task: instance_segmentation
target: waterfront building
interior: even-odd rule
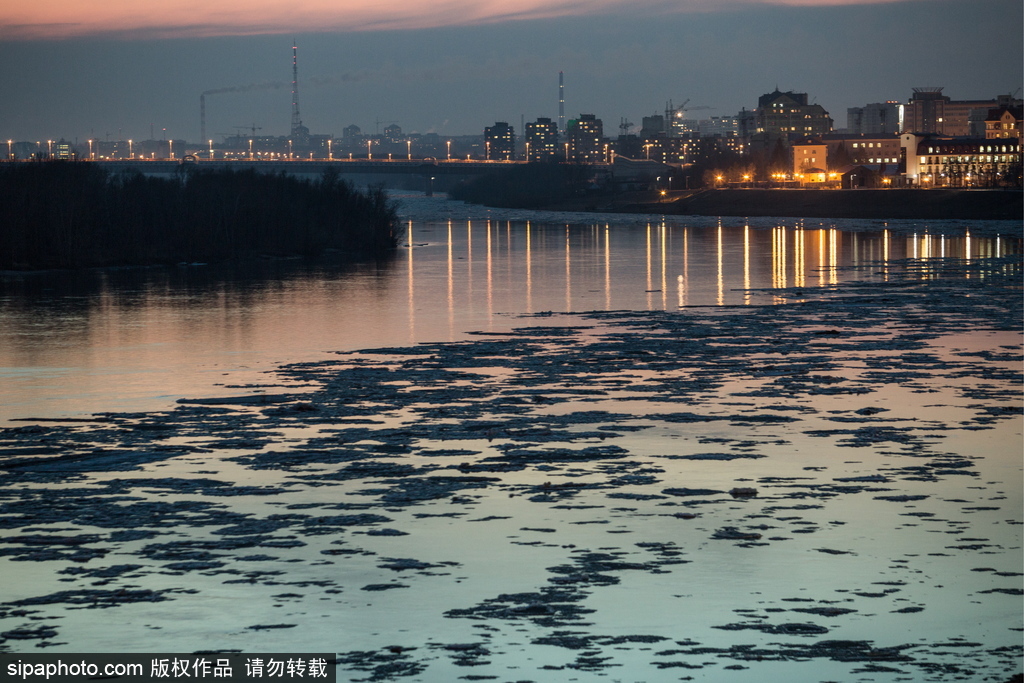
[[[539,117],[536,121],[525,124],[525,136],[527,156],[527,161],[552,161],[560,156],[558,145],[559,140],[557,123],[548,118]]]
[[[982,138],[954,137],[906,133],[901,136],[902,153],[905,159],[905,176],[908,183],[922,187],[993,187],[1005,184],[1019,184],[1021,163],[1021,142],[1019,138],[986,139]]]
[[[822,141],[828,146],[830,169],[850,165],[861,165],[872,167],[899,164],[901,152],[900,138],[897,134],[879,135],[859,135],[834,133],[821,137]]]
[[[600,163],[606,160],[605,148],[603,140],[603,121],[592,114],[581,114],[578,119],[571,119],[567,124],[567,155],[569,160],[579,163]]]
[[[824,174],[828,167],[828,146],[820,140],[809,140],[792,145],[793,155],[793,174],[797,176],[818,173]]]
[[[492,126],[486,127],[484,132],[485,160],[498,160],[507,161],[514,158],[515,144],[514,129],[508,122],[497,122]]]

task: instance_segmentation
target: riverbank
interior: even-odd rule
[[[585,206],[593,210],[674,215],[813,218],[906,219],[927,220],[952,219],[987,220],[1021,220],[1024,215],[1024,194],[1019,190],[928,190],[900,189],[874,190],[720,189],[675,194],[666,201],[654,193],[636,193],[614,197],[582,198],[551,207],[566,210],[581,210]]]
[[[358,190],[332,173],[315,181],[229,169],[208,171],[185,167],[173,178],[112,174],[90,162],[59,162],[10,164],[0,170],[0,193],[6,197],[4,222],[0,222],[0,270],[18,271],[189,263],[225,263],[237,260],[319,255],[334,251],[356,258],[375,258],[391,254],[397,246],[399,230],[394,204],[381,189]]]

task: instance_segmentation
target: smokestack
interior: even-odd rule
[[[205,92],[200,97],[200,118],[201,128],[200,145],[206,145],[206,133]]]
[[[300,133],[299,129],[302,125],[299,109],[298,90],[297,65],[297,46],[293,38],[293,61],[292,100],[292,116],[291,125],[293,138],[298,137]]]
[[[561,70],[559,73],[559,122],[558,127],[560,132],[564,134],[565,130],[564,98],[564,90],[563,73]]]

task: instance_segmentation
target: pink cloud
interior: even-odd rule
[[[668,0],[468,0],[404,0],[399,3],[385,3],[375,0],[250,0],[242,3],[237,0],[107,0],[101,3],[90,3],[79,0],[37,0],[22,3],[8,2],[0,6],[0,39],[66,38],[78,36],[113,34],[125,36],[166,37],[285,34],[298,32],[357,31],[424,28],[619,12],[646,13],[701,11],[748,5],[810,6],[887,3],[901,0]]]

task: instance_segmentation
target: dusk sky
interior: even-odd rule
[[[520,118],[558,117],[558,71],[565,71],[566,117],[591,112],[604,120],[606,134],[616,135],[621,116],[639,125],[641,118],[688,99],[692,118],[733,115],[776,87],[804,93],[831,113],[837,127],[846,126],[846,108],[887,100],[907,101],[916,86],[942,86],[952,99],[986,99],[1018,90],[1024,81],[1022,30],[1024,14],[1020,0],[920,0],[912,2],[793,0],[786,2],[687,0],[578,1],[562,0],[405,0],[397,4],[363,0],[208,0],[128,1],[39,0],[0,6],[0,138],[17,140],[130,138],[167,137],[199,141],[199,94],[219,90],[207,97],[207,133],[217,142],[241,126],[258,126],[262,135],[287,135],[291,116],[291,50],[293,38],[299,46],[300,107],[304,124],[314,133],[340,135],[344,127],[354,123],[370,134],[395,121],[406,133],[477,134],[497,120],[509,121],[520,135]]]

